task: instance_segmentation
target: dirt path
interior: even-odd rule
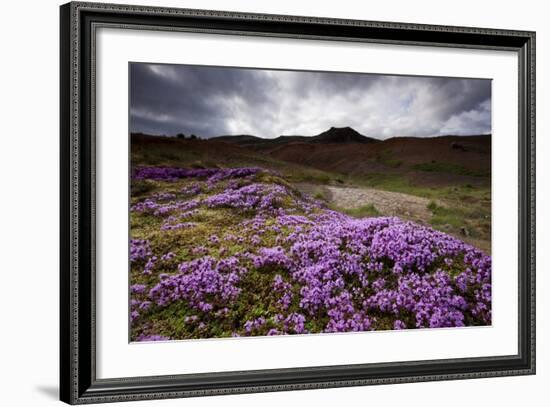
[[[401,216],[419,221],[426,222],[430,219],[431,213],[427,207],[430,201],[428,199],[405,194],[401,193],[385,191],[369,188],[354,188],[346,187],[328,186],[326,187],[330,194],[330,198],[337,206],[345,208],[355,208],[371,204],[382,214],[394,216]]]
[[[402,193],[379,190],[371,188],[348,187],[334,186],[322,186],[304,183],[296,185],[299,190],[314,196],[321,194],[329,203],[344,209],[352,209],[367,205],[373,205],[380,214],[384,216],[397,216],[426,224],[432,216],[431,212],[427,207],[430,201],[429,199],[419,197]]]

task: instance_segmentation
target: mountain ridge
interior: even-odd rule
[[[267,139],[252,135],[226,135],[209,138],[209,140],[227,141],[238,144],[283,144],[292,142],[315,143],[327,144],[328,143],[371,143],[380,142],[381,140],[365,136],[348,126],[344,127],[332,127],[325,131],[313,136],[289,135],[281,135],[275,138]]]
[[[403,136],[395,136],[384,139],[380,139],[364,136],[351,127],[348,126],[344,127],[332,127],[325,131],[313,136],[291,135],[281,135],[274,138],[263,138],[258,136],[247,134],[224,135],[209,138],[207,140],[224,141],[240,145],[245,144],[249,146],[252,144],[268,144],[272,145],[298,142],[302,142],[307,144],[324,143],[362,143],[366,144],[371,143],[382,143],[392,141],[396,142],[399,141],[418,140],[420,139],[427,140],[459,138],[466,141],[470,138],[483,137],[491,138],[491,134],[476,134],[466,135],[448,134],[425,137]]]

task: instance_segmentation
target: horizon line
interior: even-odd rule
[[[347,126],[342,127],[332,127],[320,133],[314,135],[284,134],[271,138],[266,138],[252,134],[223,134],[221,135],[208,137],[195,134],[194,133],[186,134],[182,132],[175,134],[154,134],[141,131],[130,131],[129,135],[141,135],[155,137],[174,138],[178,138],[179,135],[184,135],[186,139],[191,139],[194,135],[197,139],[206,140],[211,140],[224,137],[228,138],[233,137],[252,137],[263,140],[275,140],[281,137],[296,137],[313,138],[333,129],[344,129],[348,128],[355,131],[358,134],[363,137],[379,141],[386,141],[391,139],[402,138],[426,139],[444,137],[464,137],[487,136],[492,136],[492,132],[488,133],[466,134],[462,135],[458,134],[445,134],[429,136],[393,136],[383,139],[377,137],[364,135],[351,127]]]

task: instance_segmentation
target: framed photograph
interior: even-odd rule
[[[504,30],[73,2],[61,6],[61,227],[61,379],[61,400],[72,404],[473,378],[535,374],[535,32]]]

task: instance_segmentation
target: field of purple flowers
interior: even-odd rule
[[[131,337],[133,341],[336,332],[487,325],[491,323],[491,258],[472,246],[444,233],[397,218],[381,217],[354,218],[327,208],[322,202],[300,193],[279,174],[259,168],[193,169],[166,167],[136,167],[132,171],[130,261],[130,303]]]

